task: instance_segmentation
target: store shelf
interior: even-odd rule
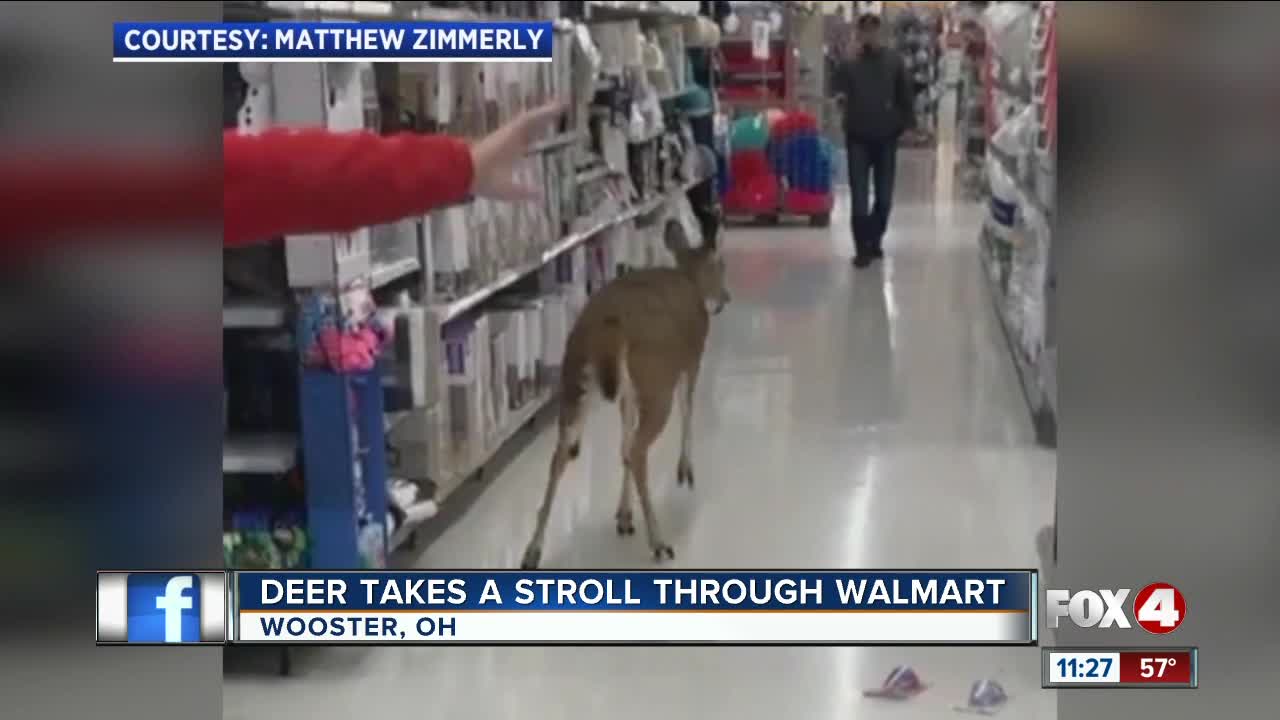
[[[275,433],[271,434],[252,434],[232,435],[225,438],[223,442],[222,470],[224,474],[250,474],[277,475],[285,473],[292,469],[297,463],[298,440],[293,434]]]
[[[786,75],[780,71],[763,72],[745,71],[729,71],[724,74],[724,84],[736,83],[740,83],[762,82],[781,79]]]
[[[452,473],[437,480],[436,501],[442,503],[468,479],[477,473],[541,411],[547,406],[555,395],[553,391],[546,391],[539,396],[530,401],[510,415],[507,426],[496,440],[481,457],[454,469]]]
[[[582,139],[584,136],[581,132],[573,131],[561,133],[533,144],[527,154],[532,155],[557,149],[570,145]]]
[[[584,184],[605,178],[611,175],[621,174],[620,172],[607,165],[603,165],[580,172],[576,175],[575,180],[578,185]]]
[[[772,96],[747,97],[728,95],[722,93],[718,99],[719,104],[733,109],[752,111],[766,110],[786,106],[786,100],[780,97]]]
[[[584,231],[568,235],[555,245],[543,252],[538,260],[506,271],[489,284],[449,303],[437,306],[437,314],[442,324],[455,319],[550,262],[563,253],[568,251],[606,229],[634,219],[654,211],[674,195],[673,191],[640,203],[612,218],[600,222]],[[680,190],[685,191],[711,178],[701,178],[683,183]]]
[[[660,128],[639,139],[628,139],[628,144],[635,145],[645,144],[660,139],[666,132],[665,128]]]
[[[284,303],[264,300],[225,300],[223,308],[223,327],[230,329],[271,329],[283,327],[287,320],[287,309]]]
[[[384,413],[384,426],[385,432],[389,433],[402,422],[410,417],[415,410],[403,410],[401,411],[392,411]]]
[[[421,265],[418,257],[406,257],[391,263],[382,264],[374,267],[371,272],[370,279],[370,285],[374,288],[380,288],[414,273],[420,270]]]
[[[993,311],[997,318],[1013,361],[1023,396],[1028,408],[1038,443],[1047,447],[1056,447],[1056,410],[1048,392],[1041,386],[1042,369],[1031,362],[1017,341],[1017,335],[1006,313],[1004,297],[1000,289],[1000,279],[991,263],[984,259],[982,263],[992,304]],[[981,243],[990,243],[984,230]]]

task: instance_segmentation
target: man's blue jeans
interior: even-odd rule
[[[847,142],[847,154],[851,200],[852,228],[856,254],[861,256],[881,253],[883,236],[887,227],[891,209],[896,170],[897,140],[867,142],[850,138]],[[869,195],[874,187],[874,204]]]

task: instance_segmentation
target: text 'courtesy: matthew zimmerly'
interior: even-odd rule
[[[186,62],[251,60],[276,61],[337,61],[341,60],[432,61],[486,60],[511,61],[550,61],[553,33],[549,22],[527,22],[336,23],[132,23],[116,23],[114,59],[118,61]]]

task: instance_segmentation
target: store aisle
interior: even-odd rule
[[[859,272],[850,267],[847,203],[842,202],[829,232],[806,228],[731,230],[726,239],[734,302],[715,322],[697,399],[694,440],[698,488],[692,492],[674,484],[678,435],[673,421],[651,457],[655,501],[678,568],[862,568],[1035,567],[1035,532],[1051,518],[1054,456],[1034,447],[1028,415],[976,258],[978,211],[950,202],[950,168],[939,170],[932,151],[904,151],[896,209],[883,265]],[[486,719],[787,718],[856,720],[860,718],[954,718],[971,682],[985,676],[1000,680],[1013,697],[1007,714],[1023,719],[1056,717],[1053,695],[1039,689],[1039,651],[974,648],[349,648],[301,653],[294,678],[228,675],[224,703],[227,719],[457,717]],[[620,539],[612,527],[620,480],[616,408],[597,410],[578,459],[565,477],[547,536],[543,564],[553,568],[646,568],[652,565],[642,534]],[[529,442],[453,527],[421,554],[423,568],[516,568],[534,520],[554,439],[548,428]],[[900,662],[913,665],[932,688],[901,706],[862,699],[860,694]]]

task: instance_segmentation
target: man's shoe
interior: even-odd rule
[[[865,268],[870,266],[872,262],[872,256],[863,254],[856,256],[851,263],[857,268]]]
[[[869,252],[869,257],[873,260],[882,260],[884,257],[884,253],[882,248],[877,247]]]

